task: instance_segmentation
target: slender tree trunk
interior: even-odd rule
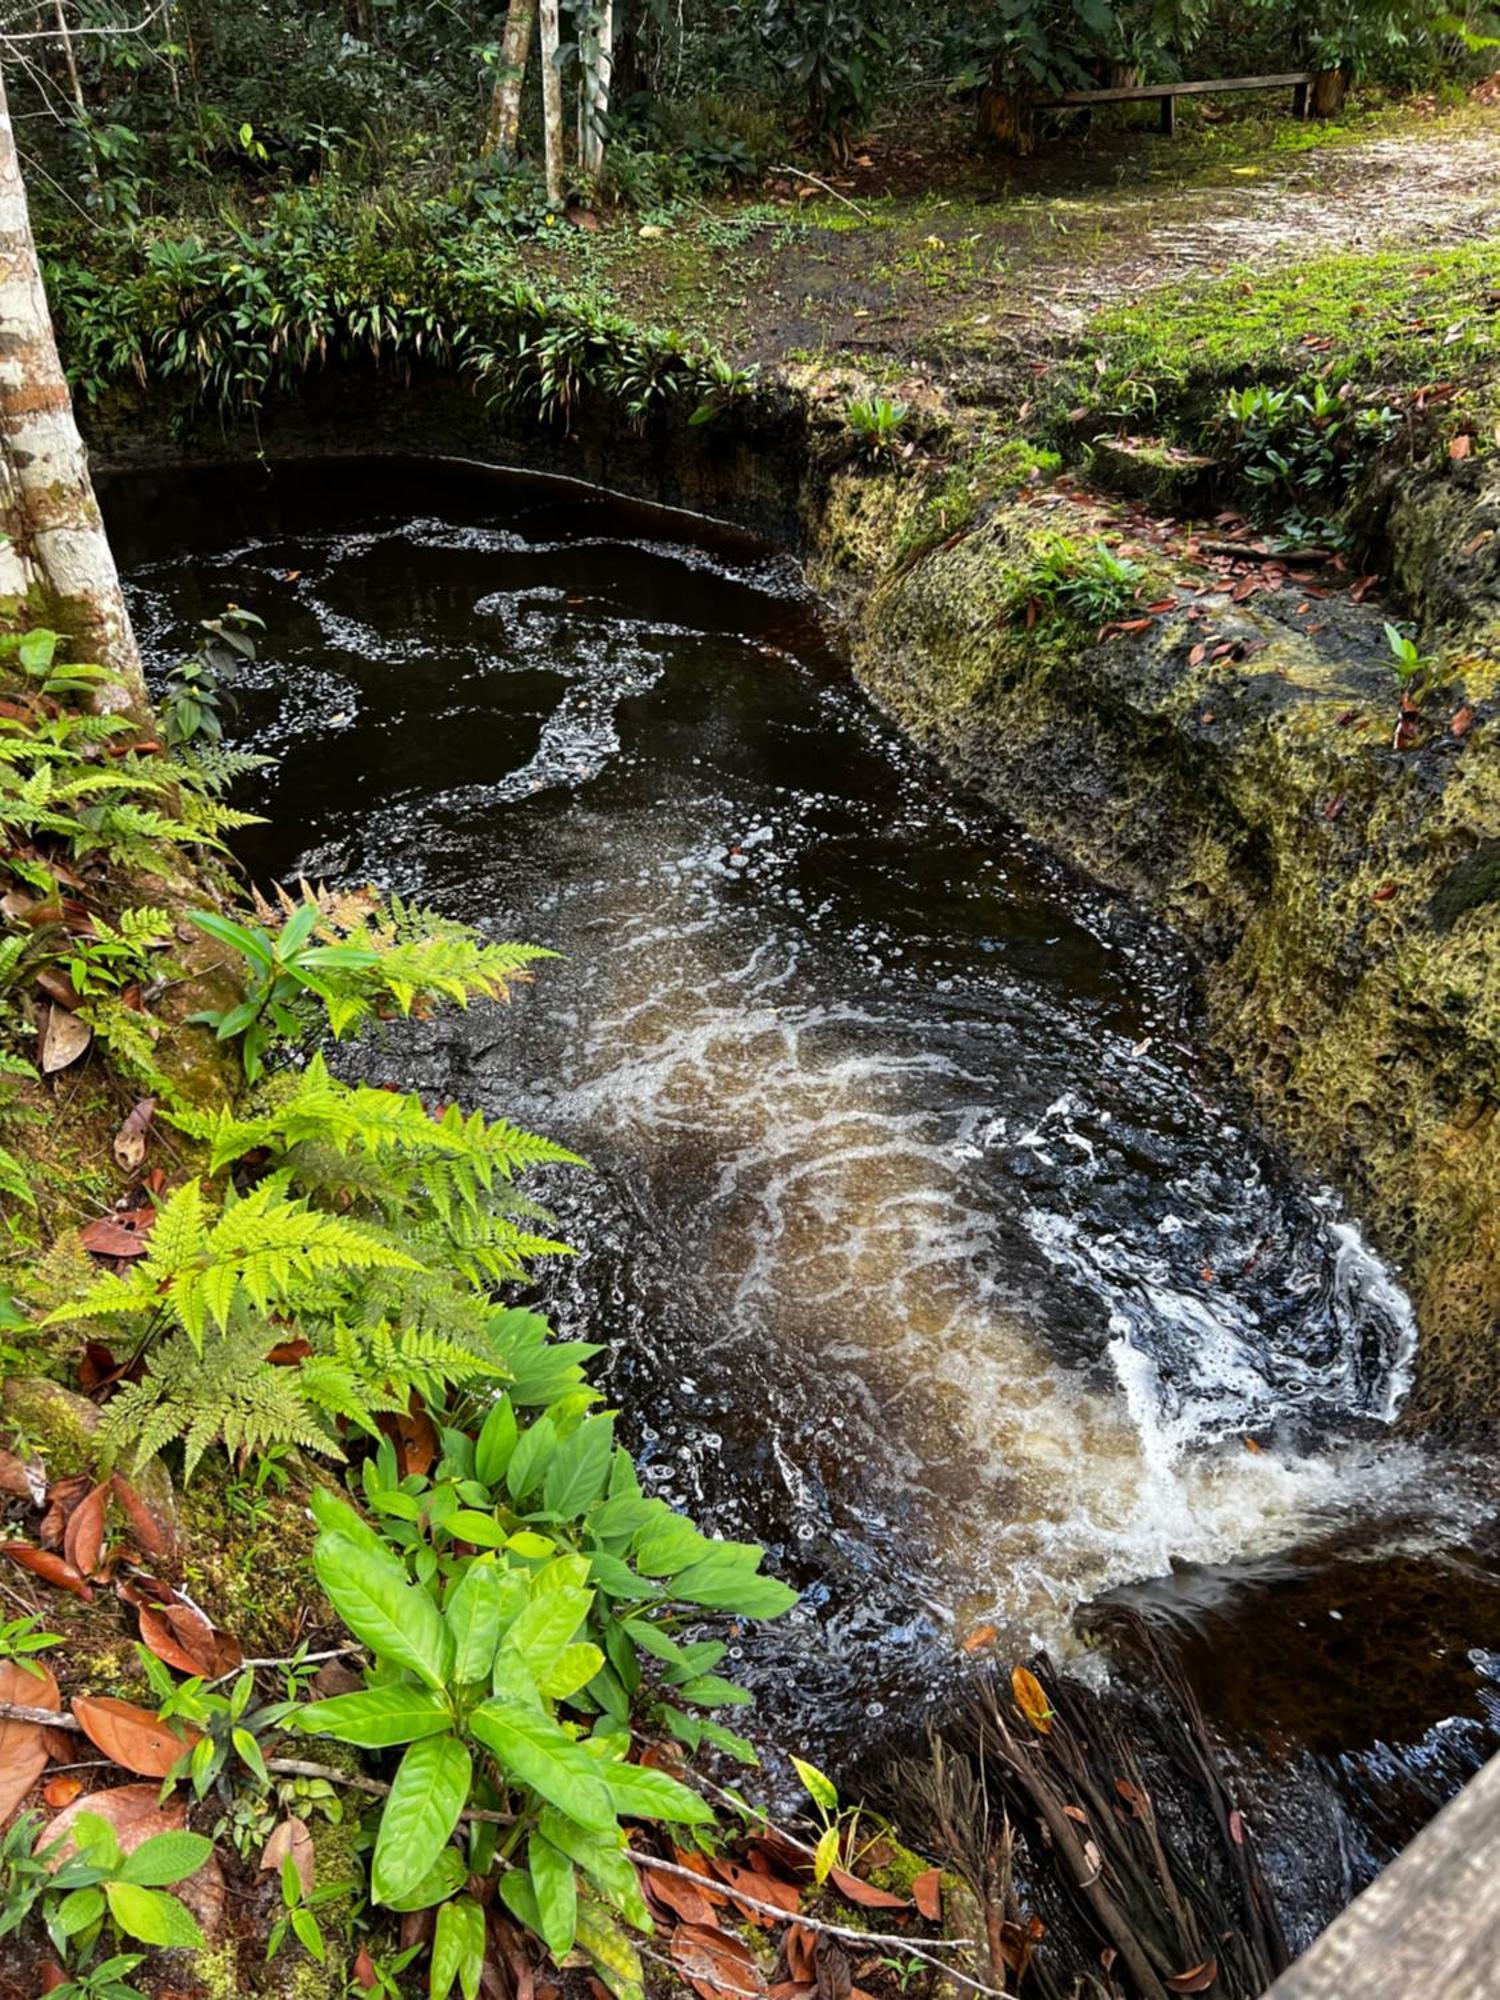
[[[80,658],[107,668],[120,686],[101,690],[105,707],[149,709],[138,652],[113,557],[103,528],[55,339],[36,252],[3,80],[0,75],[0,534],[0,599],[33,606],[37,619],[69,633]]]
[[[518,152],[522,95],[536,11],[536,0],[510,0],[502,41],[500,68],[494,85],[484,152],[498,154],[504,159],[514,161]]]
[[[561,74],[558,63],[559,29],[558,0],[539,0],[540,48],[544,130],[545,174],[548,202],[555,207],[561,207],[564,198],[565,166],[564,129]]]
[[[71,35],[66,18],[64,0],[54,0],[54,6],[58,36],[61,44],[73,99],[80,118],[87,117],[87,106],[82,87]]]
[[[591,173],[598,173],[603,161],[606,121],[609,107],[613,61],[614,15],[613,0],[596,0],[588,41],[588,61],[585,66],[581,91],[579,152],[581,164]]]

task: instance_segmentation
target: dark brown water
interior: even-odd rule
[[[996,814],[957,797],[881,723],[841,671],[793,564],[735,536],[551,483],[448,468],[357,463],[128,483],[107,501],[145,646],[159,667],[191,646],[195,621],[236,600],[267,621],[261,660],[242,677],[237,738],[281,759],[247,799],[271,820],[242,847],[254,875],[368,880],[566,954],[511,1006],[399,1031],[350,1058],[365,1073],[507,1114],[589,1155],[597,1171],[546,1188],[581,1256],[543,1283],[558,1322],[609,1343],[608,1372],[654,1486],[724,1531],[760,1536],[807,1595],[794,1616],[744,1648],[768,1716],[818,1754],[942,1708],[972,1629],[994,1624],[1004,1653],[1075,1652],[1074,1608],[1125,1588],[1169,1626],[1253,1788],[1282,1781],[1284,1870],[1309,1914],[1335,1905],[1491,1747],[1500,1609],[1471,1478],[1391,1437],[1415,1337],[1402,1291],[1328,1193],[1302,1186],[1254,1136],[1198,1051],[1183,962],[1162,934],[1044,861]]]

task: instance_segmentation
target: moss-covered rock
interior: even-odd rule
[[[1500,736],[1500,702],[1490,656],[1457,630],[1423,693],[1416,744],[1396,748],[1397,692],[1376,610],[1330,600],[1315,640],[1294,617],[1291,597],[1239,606],[1226,595],[1186,600],[1144,634],[1105,639],[1054,617],[1029,625],[1018,613],[1040,539],[1067,527],[1062,511],[1000,502],[964,536],[904,564],[889,557],[909,527],[910,493],[868,476],[832,484],[813,573],[845,613],[856,671],[877,700],[958,775],[1081,866],[1141,898],[1200,946],[1210,1024],[1270,1125],[1314,1172],[1339,1178],[1407,1274],[1424,1336],[1417,1406],[1430,1415],[1500,1414]],[[1428,482],[1436,525],[1411,498],[1399,518],[1424,520],[1438,566],[1462,564],[1474,519],[1440,483]],[[1471,588],[1468,614],[1482,617],[1485,590]]]

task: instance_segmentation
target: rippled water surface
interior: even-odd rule
[[[243,846],[255,875],[368,879],[565,955],[512,1004],[400,1033],[357,1058],[367,1073],[503,1112],[589,1155],[597,1171],[547,1186],[581,1257],[545,1282],[558,1320],[610,1342],[610,1391],[628,1410],[651,1480],[722,1528],[766,1538],[808,1597],[746,1662],[811,1735],[941,1696],[963,1637],[992,1623],[1005,1646],[1067,1645],[1074,1606],[1109,1587],[1180,1571],[1171,1617],[1194,1645],[1283,1588],[1293,1549],[1357,1530],[1364,1555],[1462,1537],[1462,1504],[1389,1429],[1409,1372],[1414,1332],[1404,1296],[1330,1197],[1298,1184],[1247,1129],[1197,1049],[1182,964],[1159,932],[1045,864],[997,814],[956,797],[882,724],[839,669],[793,565],[724,533],[543,482],[392,464],[285,468],[274,477],[133,483],[110,502],[145,643],[159,665],[190,644],[194,620],[237,600],[267,621],[261,660],[241,683],[238,735],[282,760],[252,801],[272,822]],[[1479,1719],[1490,1660],[1447,1673]],[[1288,1615],[1282,1676],[1297,1679],[1297,1620]],[[1210,1643],[1197,1677],[1215,1688]]]

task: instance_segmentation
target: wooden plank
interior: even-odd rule
[[[1142,102],[1160,99],[1264,89],[1305,87],[1312,82],[1312,73],[1303,71],[1271,75],[1193,81],[1066,92],[1050,99],[1035,101],[1035,108],[1050,109],[1116,102]]]
[[[1500,1759],[1497,1755],[1272,1987],[1265,2000],[1493,2000],[1500,1987]]]

